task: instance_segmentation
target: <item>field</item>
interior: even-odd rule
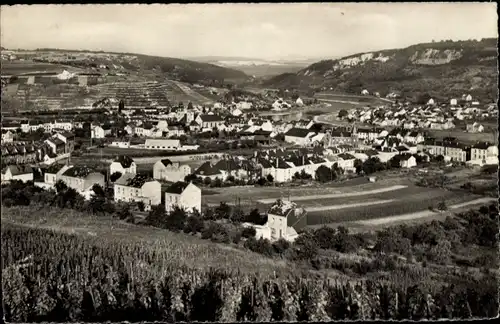
[[[343,184],[294,188],[279,188],[271,187],[255,188],[251,187],[241,188],[235,188],[211,189],[203,195],[203,202],[210,206],[217,206],[221,200],[231,205],[237,204],[245,210],[258,209],[264,213],[274,201],[279,198],[286,200],[290,199],[308,211],[307,222],[309,226],[314,227],[331,224],[339,225],[343,224],[349,227],[361,225],[358,221],[364,221],[388,218],[383,224],[391,224],[390,217],[397,221],[399,216],[426,211],[431,207],[435,209],[440,202],[444,201],[447,206],[474,201],[483,197],[463,191],[450,191],[446,189],[418,187],[408,181],[400,179],[388,179],[374,183],[367,183],[365,178],[357,178]],[[406,220],[411,220],[413,216],[408,216]],[[420,218],[417,213],[414,218]]]

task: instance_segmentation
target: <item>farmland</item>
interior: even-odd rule
[[[257,208],[264,213],[274,201],[279,198],[286,200],[289,198],[308,211],[308,225],[313,227],[331,224],[344,224],[349,227],[354,222],[385,218],[425,211],[430,207],[434,208],[443,201],[448,206],[473,201],[482,197],[462,190],[450,191],[445,189],[418,187],[408,181],[393,179],[389,179],[375,183],[360,183],[363,178],[359,178],[354,181],[334,186],[290,188],[234,188],[217,190],[212,189],[203,196],[203,202],[210,206],[216,206],[221,201],[225,201],[230,204],[238,203],[244,210]]]
[[[65,69],[71,72],[80,71],[80,69],[64,65],[59,64],[43,63],[28,61],[1,61],[1,69],[2,75],[12,75],[27,74],[50,73],[61,73]]]

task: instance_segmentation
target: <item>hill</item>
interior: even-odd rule
[[[233,83],[247,82],[251,79],[242,72],[210,64],[178,59],[132,54],[58,50],[43,49],[34,51],[9,51],[8,60],[2,56],[2,110],[17,111],[89,107],[96,101],[106,98],[123,99],[129,107],[146,107],[152,105],[166,106],[181,101],[186,103],[190,101],[194,104],[207,104],[219,98],[218,93],[223,93],[225,85]]]
[[[260,85],[271,88],[330,90],[337,92],[360,93],[362,89],[383,94],[394,92],[399,92],[404,96],[414,97],[427,93],[435,97],[446,96],[460,96],[466,91],[477,97],[487,98],[494,101],[497,96],[497,38],[490,38],[479,41],[446,41],[414,45],[403,49],[396,49],[356,54],[333,60],[324,60],[313,64],[295,73],[286,73],[261,81]]]

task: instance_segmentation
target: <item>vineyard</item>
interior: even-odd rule
[[[412,278],[404,280],[369,280],[333,281],[318,277],[305,279],[299,276],[276,274],[272,275],[243,273],[236,270],[189,268],[178,265],[175,256],[124,241],[111,244],[98,237],[70,235],[48,230],[30,228],[2,223],[2,277],[5,320],[11,322],[56,321],[169,321],[219,321],[223,322],[246,321],[312,321],[354,319],[412,319],[471,318],[496,316],[498,311],[496,281],[494,275],[486,275],[477,280],[464,275],[450,276],[447,281]]]

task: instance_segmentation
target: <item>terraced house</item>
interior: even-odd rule
[[[196,210],[201,213],[201,189],[194,185],[195,184],[180,181],[173,184],[166,189],[165,196],[165,208],[167,212],[171,212],[176,206],[184,210],[190,214]]]
[[[153,178],[159,180],[170,181],[172,182],[183,181],[185,177],[191,173],[191,167],[186,164],[181,164],[178,162],[173,162],[169,159],[163,159],[156,162],[153,167]]]
[[[133,159],[127,156],[121,155],[116,157],[110,165],[110,175],[111,175],[117,172],[121,173],[122,175],[127,174],[136,174],[136,168],[137,168],[136,164]]]
[[[145,210],[150,210],[152,206],[161,204],[161,184],[155,180],[146,175],[138,174],[134,174],[126,173],[116,181],[114,185],[114,200],[117,202],[123,201],[124,202],[143,202],[145,206]]]

